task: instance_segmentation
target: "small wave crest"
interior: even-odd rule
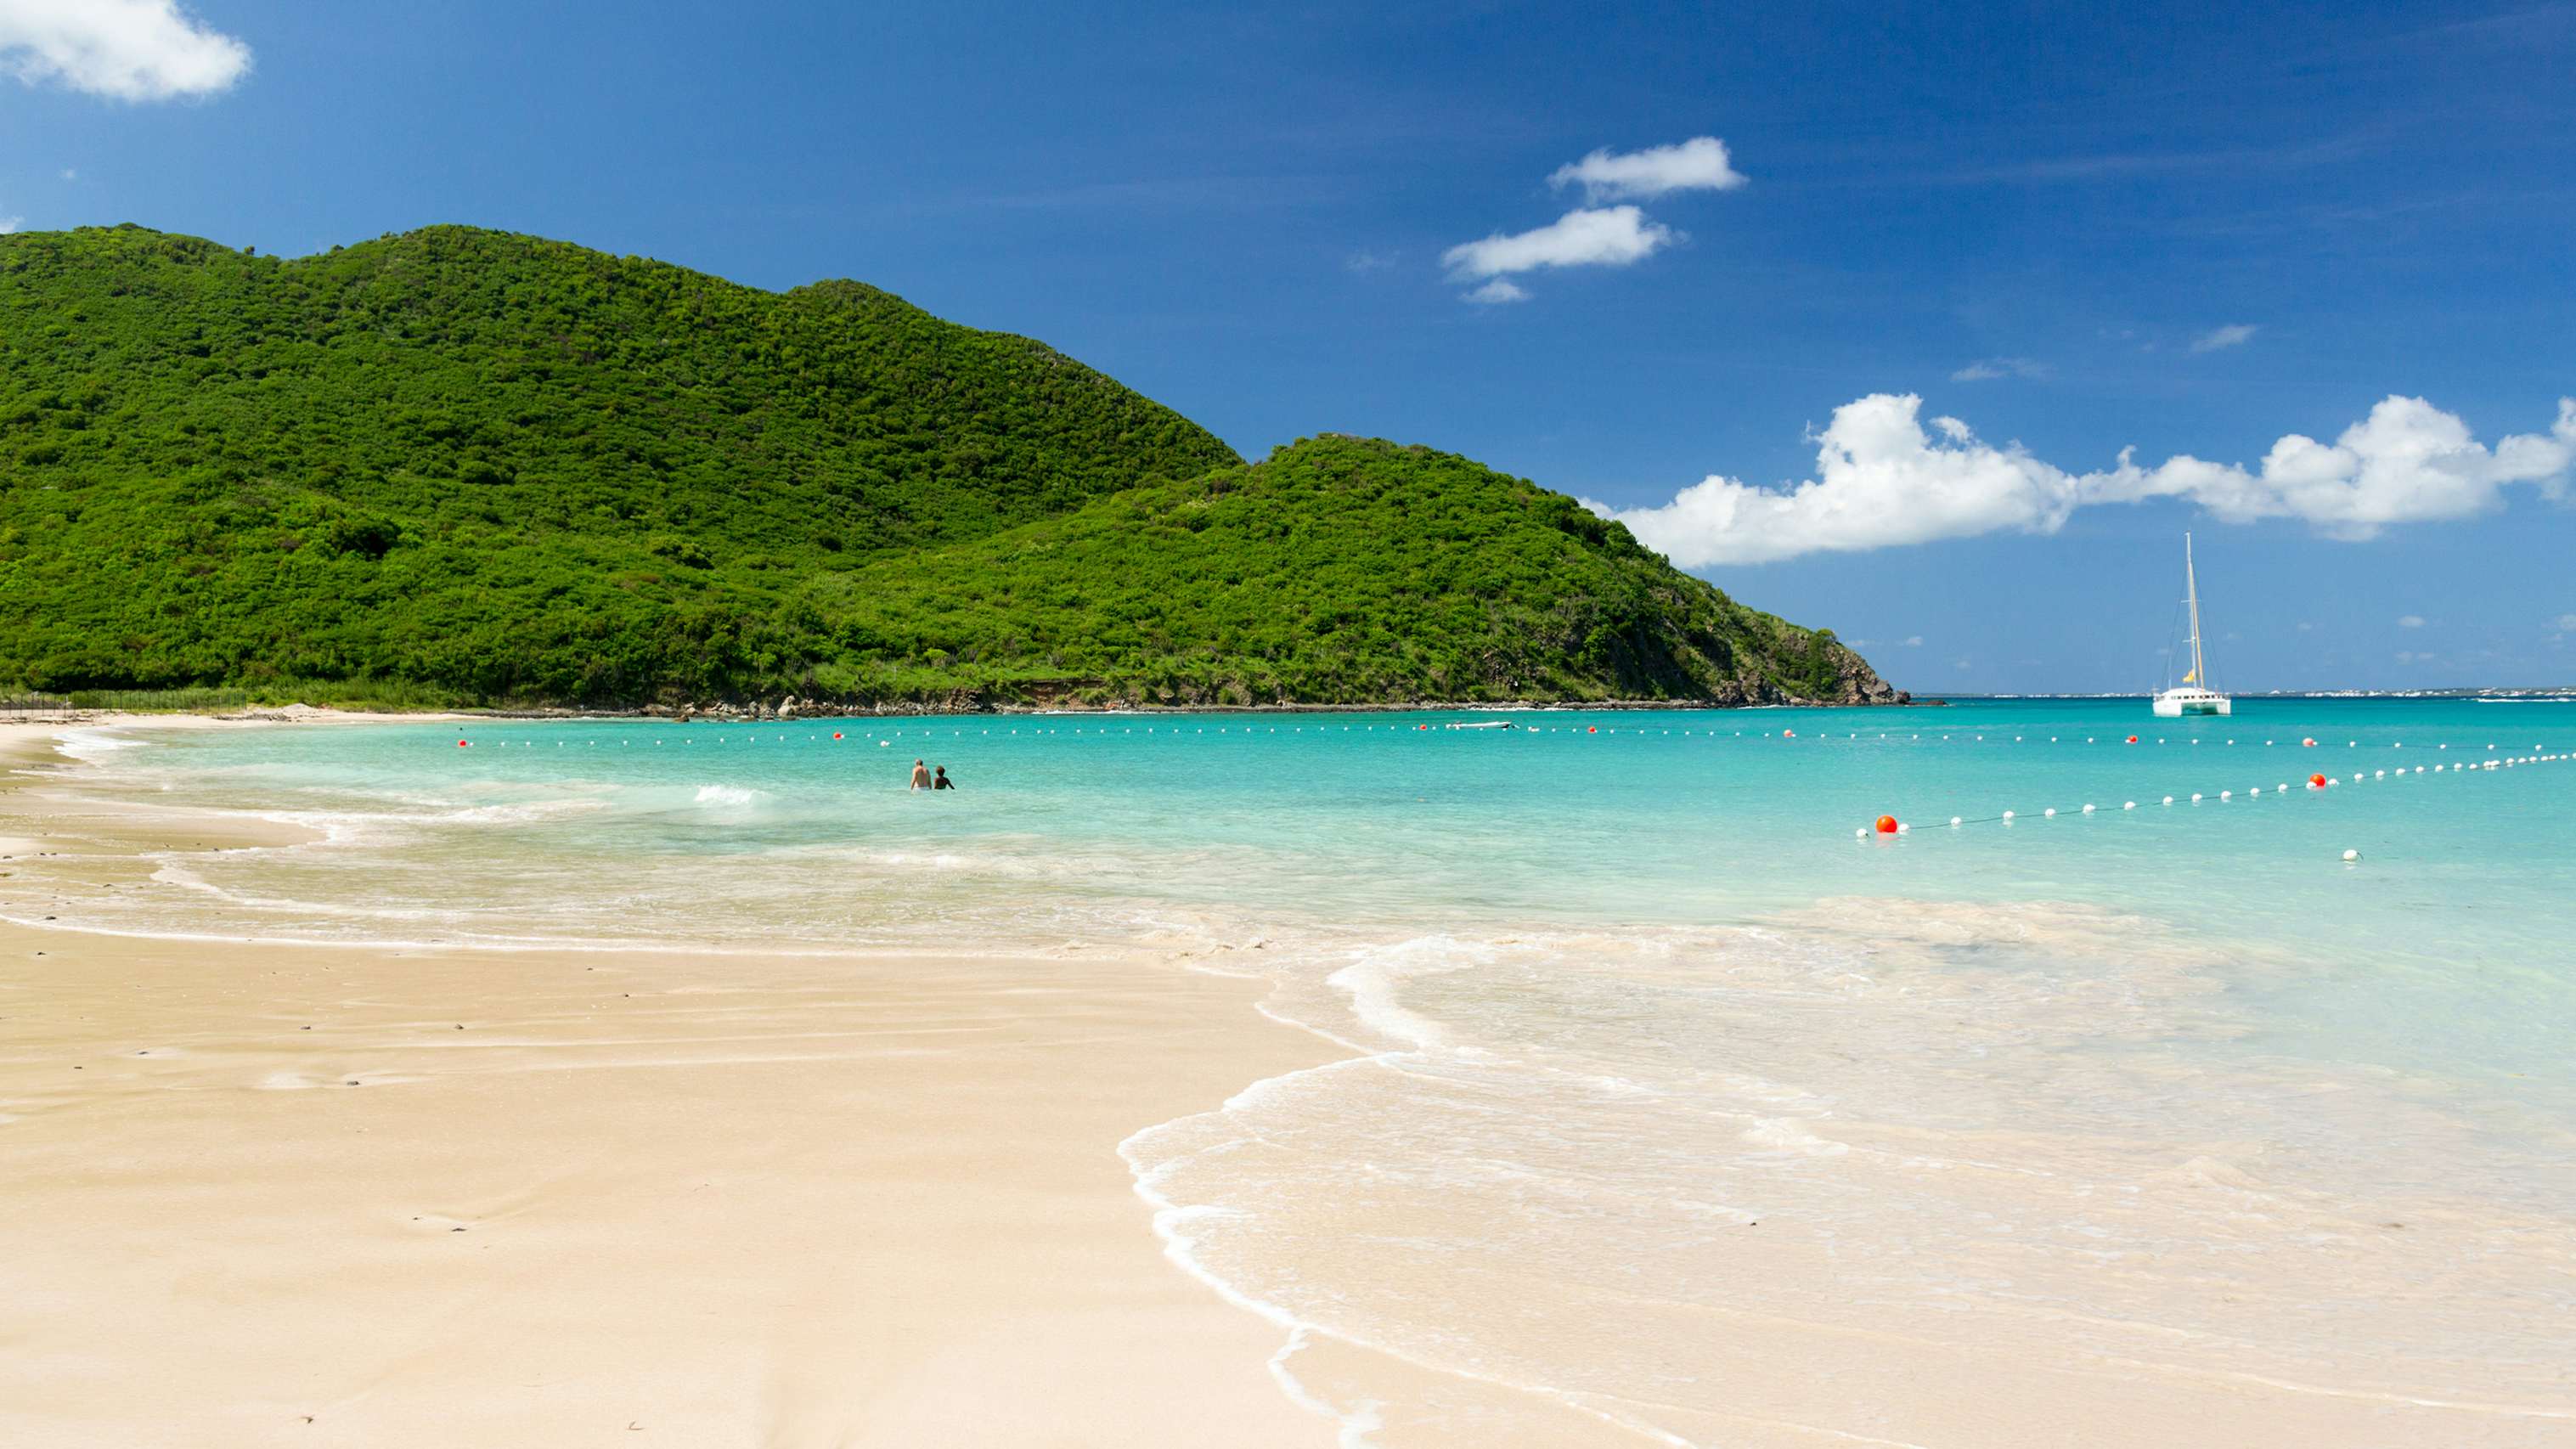
[[[70,729],[57,736],[56,749],[60,754],[85,763],[99,763],[123,751],[142,747],[145,742],[120,736],[102,729]]]
[[[1380,1036],[1419,1049],[1437,1048],[1449,1042],[1449,1032],[1439,1023],[1401,1004],[1404,983],[1417,978],[1472,969],[1494,960],[1495,947],[1443,935],[1412,939],[1365,953],[1360,960],[1329,975],[1327,984],[1347,993],[1351,1008],[1363,1027]]]

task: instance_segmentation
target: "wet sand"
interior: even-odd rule
[[[8,914],[36,920],[0,933],[0,1441],[15,1446],[406,1445],[1327,1445],[1332,1425],[1292,1404],[1265,1370],[1280,1331],[1222,1301],[1165,1259],[1116,1147],[1137,1128],[1212,1106],[1246,1082],[1325,1059],[1327,1047],[1255,1014],[1253,983],[1076,951],[1042,958],[799,957],[376,950],[105,937],[50,929],[0,881]],[[0,795],[0,852],[79,851],[108,876],[138,869],[133,850],[193,824],[78,817],[17,790]],[[0,736],[14,763],[47,749],[52,730],[14,725]]]

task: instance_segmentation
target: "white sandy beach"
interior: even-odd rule
[[[1331,1425],[1292,1404],[1264,1369],[1281,1336],[1166,1262],[1116,1148],[1124,1135],[1325,1055],[1323,1044],[1256,1016],[1249,984],[1126,959],[920,959],[378,951],[119,938],[47,929],[0,927],[0,1165],[0,1441],[14,1446],[405,1445],[1323,1445]],[[109,873],[145,841],[130,821],[52,814],[3,798],[5,850],[86,851]],[[19,725],[8,744],[21,759],[53,732]]]
[[[141,891],[156,850],[287,844],[328,812],[192,809],[79,789],[54,771],[59,724],[0,724],[0,1055],[0,1444],[46,1446],[1060,1445],[1708,1446],[1787,1449],[1850,1443],[1978,1449],[2576,1445],[2550,1296],[2568,1271],[2562,1214],[2371,1174],[2362,1193],[2300,1191],[2258,1106],[2475,1161],[2450,1128],[2320,1074],[2227,1077],[2236,1117],[2180,1092],[2185,1066],[2063,1051],[2017,1069],[2019,1042],[2084,1038],[2109,993],[2121,1031],[2167,1031],[2211,989],[2194,956],[2085,910],[1850,900],[1768,920],[1764,933],[1815,937],[1865,919],[1871,955],[1807,955],[1703,936],[1669,973],[1581,969],[1631,948],[1607,932],[1452,972],[1457,942],[1352,977],[1322,965],[1209,975],[1149,946],[990,950],[821,953],[772,944],[688,950],[340,946],[76,931],[60,926]],[[2090,966],[2079,980],[1925,965],[1929,946],[2052,931]],[[1654,1091],[1639,1078],[1704,1062],[1744,1081],[1763,1114],[1745,1131],[1721,1090]],[[360,881],[392,896],[387,859],[350,847],[297,888],[343,902]],[[2045,1091],[2154,1115],[2016,1124]],[[1670,1024],[1639,1007],[1715,974],[1726,1005]],[[1462,1034],[1441,1052],[1353,1057],[1371,1033]],[[528,863],[496,843],[500,870],[434,899],[482,906]],[[350,721],[320,714],[274,723],[152,718],[154,728],[305,730]],[[1552,1014],[1479,1016],[1472,992],[1515,1004],[1594,988]],[[1913,1123],[1872,1092],[1941,1097],[1952,1125]],[[1848,1212],[1838,1185],[1859,1178],[1913,1206]],[[1138,1182],[1185,1210],[1170,1257]],[[837,892],[849,866],[790,856],[798,880]],[[1794,1116],[1801,1082],[1829,1085],[1842,1111]],[[590,858],[528,890],[585,890]],[[704,816],[646,814],[656,834]]]

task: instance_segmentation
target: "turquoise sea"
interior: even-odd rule
[[[1342,1419],[1347,1442],[1406,1444],[1476,1411],[1399,1392],[1384,1366],[1441,1373],[1649,1443],[1762,1442],[1756,1422],[1915,1443],[1834,1418],[1880,1374],[1923,1373],[1923,1360],[1854,1343],[1981,1344],[2033,1374],[2090,1375],[2214,1413],[2352,1413],[2398,1442],[2570,1443],[2576,1428],[2576,1092],[2576,701],[2245,699],[2232,719],[2154,720],[2142,700],[1990,700],[1909,709],[984,717],[731,724],[595,721],[74,733],[64,789],[296,821],[322,838],[294,849],[174,852],[112,891],[24,873],[0,913],[93,929],[274,939],[821,951],[1126,949],[1268,982],[1264,1011],[1348,1046],[1347,1063],[1254,1084],[1223,1109],[1141,1129],[1123,1148],[1176,1261],[1283,1328],[1282,1384]],[[1793,1346],[1841,1387],[1839,1397],[1764,1367]],[[949,769],[955,792],[906,791],[915,757]]]

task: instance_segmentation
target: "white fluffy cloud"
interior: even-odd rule
[[[1684,567],[1769,561],[1817,551],[1862,550],[2017,528],[2051,532],[2078,504],[2075,479],[2013,445],[2001,449],[1977,441],[1965,423],[1948,417],[1934,419],[1939,441],[1927,435],[1919,419],[1920,397],[1876,394],[1842,405],[1817,438],[1818,477],[1787,488],[1761,488],[1715,474],[1682,491],[1666,505],[1614,514],[1645,543]]]
[[[1767,562],[1819,551],[1855,551],[2003,531],[2054,532],[2077,507],[2167,497],[2188,500],[2228,523],[2296,517],[2335,539],[2366,539],[2391,524],[2467,517],[2501,507],[2505,487],[2526,482],[2559,497],[2576,462],[2576,398],[2563,399],[2550,432],[2506,436],[2491,450],[2475,441],[2463,420],[2420,399],[2391,396],[2328,445],[2294,433],[2279,440],[2256,469],[2179,455],[2149,470],[2124,451],[2113,469],[2075,475],[2036,458],[2017,444],[1989,445],[1957,418],[1935,417],[1927,434],[1918,396],[1877,394],[1844,404],[1819,435],[1816,477],[1772,488],[1713,474],[1660,506],[1616,512],[1592,504],[1684,567]]]
[[[2192,353],[2203,353],[2236,347],[2248,342],[2259,329],[2253,324],[2226,324],[2213,329],[2195,338],[2189,346]]]
[[[15,234],[25,222],[23,217],[12,215],[0,216],[0,235]]]
[[[2140,469],[2125,451],[2116,470],[2086,476],[2088,501],[2127,501],[2166,496],[2189,498],[2228,523],[2285,517],[2301,519],[2335,539],[2364,540],[2393,524],[2469,517],[2501,506],[2506,485],[2531,482],[2552,498],[2561,493],[2576,455],[2576,399],[2563,399],[2550,432],[2506,436],[2491,450],[2477,442],[2462,419],[2421,399],[2391,395],[2329,445],[2296,433],[2276,441],[2256,471],[2180,455],[2153,469]]]
[[[1552,186],[1581,185],[1587,203],[1545,226],[1518,233],[1500,233],[1449,248],[1441,259],[1452,282],[1474,285],[1462,297],[1473,304],[1526,301],[1530,293],[1505,277],[1551,267],[1629,265],[1683,239],[1682,234],[1649,218],[1635,205],[1599,205],[1603,202],[1656,197],[1683,190],[1724,190],[1745,184],[1722,141],[1706,136],[1625,154],[1600,149],[1550,175]]]
[[[1574,209],[1547,226],[1516,234],[1498,234],[1450,248],[1442,257],[1454,280],[1474,280],[1552,267],[1632,264],[1680,238],[1670,229],[1647,219],[1637,206]]]
[[[2399,628],[2406,629],[2420,629],[2426,626],[2426,621],[2422,616],[2409,614],[2401,617],[2396,621]]]
[[[0,67],[28,84],[53,83],[116,100],[145,101],[212,95],[229,88],[250,70],[251,52],[242,41],[213,30],[171,0],[0,0]]]
[[[1588,201],[1648,199],[1684,189],[1726,190],[1744,185],[1747,178],[1732,168],[1730,155],[1722,140],[1704,135],[1676,144],[1623,153],[1601,148],[1555,172],[1548,179],[1554,188],[1580,184]]]

